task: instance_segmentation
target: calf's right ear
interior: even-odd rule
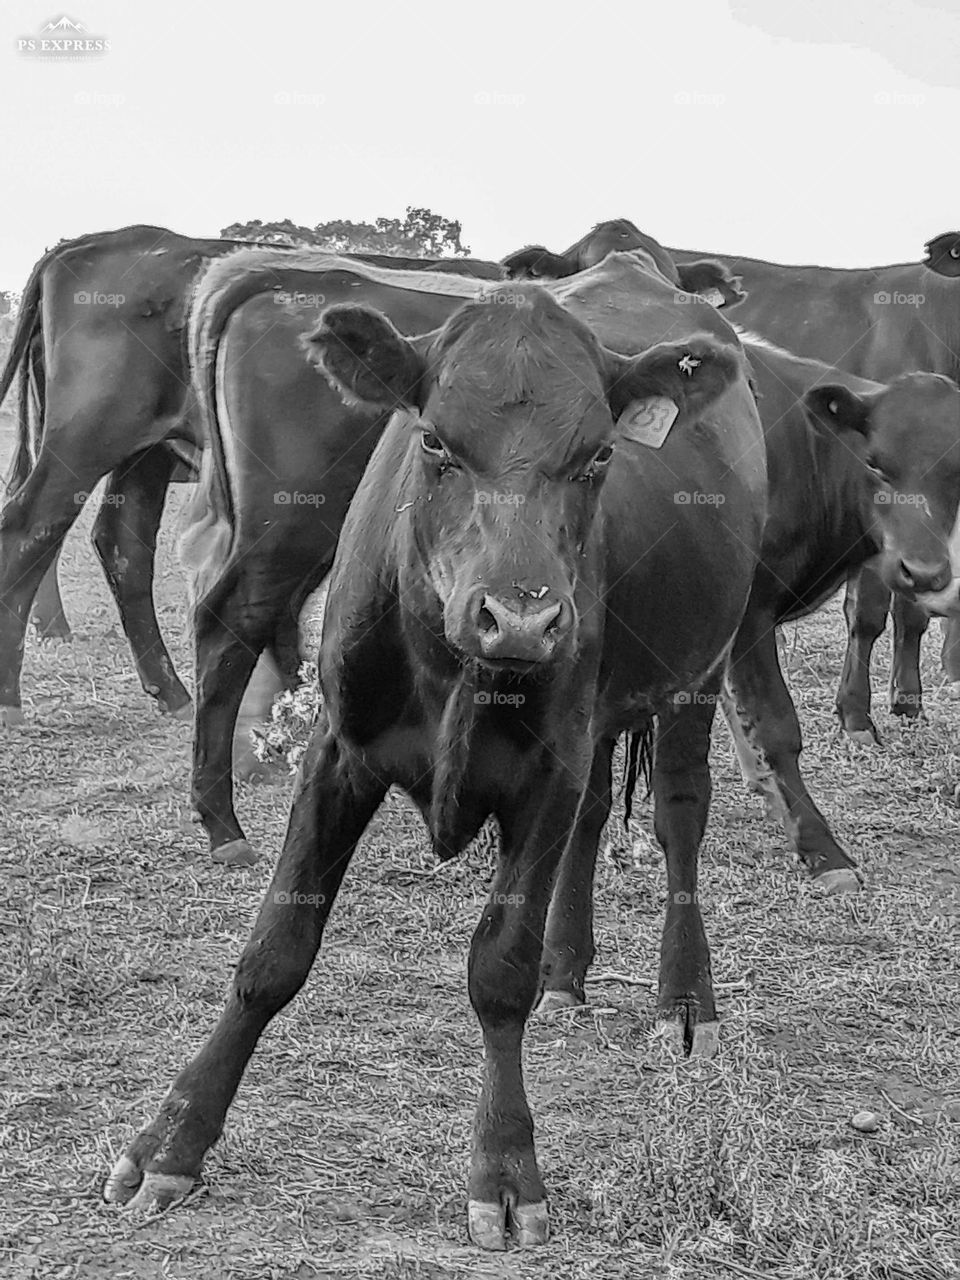
[[[425,369],[424,360],[414,345],[400,333],[381,312],[361,306],[335,305],[326,310],[317,329],[301,339],[308,360],[324,375],[346,404],[381,410],[395,409],[401,406],[419,410],[421,390]]]

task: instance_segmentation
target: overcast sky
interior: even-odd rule
[[[960,225],[960,0],[686,0],[682,3],[498,0],[463,5],[444,0],[206,4],[191,0],[72,0],[64,11],[30,0],[5,0],[0,10],[6,195],[0,251],[0,287],[20,288],[35,258],[60,238],[142,221],[211,236],[233,220],[290,218],[299,223],[399,215],[412,203],[460,220],[474,254],[494,258],[533,240],[561,250],[601,219],[624,215],[668,245],[789,260],[851,266],[919,259],[925,239]],[[17,46],[63,14],[111,43],[107,54],[77,62],[39,62]]]

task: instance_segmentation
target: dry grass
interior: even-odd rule
[[[30,724],[4,739],[0,858],[6,874],[0,902],[0,1273],[9,1278],[168,1277],[257,1280],[275,1277],[549,1277],[553,1280],[746,1277],[935,1280],[957,1273],[960,1253],[960,1040],[958,812],[946,798],[956,779],[959,710],[926,656],[929,719],[906,727],[878,710],[884,749],[854,748],[838,738],[831,711],[843,635],[837,608],[787,634],[786,657],[806,730],[806,775],[841,837],[862,860],[870,885],[858,899],[818,900],[792,866],[781,836],[742,793],[725,730],[717,731],[715,804],[703,860],[703,892],[723,1020],[721,1055],[706,1065],[677,1061],[653,1027],[653,993],[664,883],[645,811],[600,868],[597,972],[644,980],[593,982],[590,1007],[531,1024],[525,1060],[556,1233],[545,1250],[486,1257],[465,1245],[463,1220],[469,1126],[478,1080],[479,1034],[465,994],[465,955],[489,869],[481,854],[435,871],[415,816],[394,798],[371,827],[330,924],[326,947],[305,991],[268,1033],[241,1090],[224,1138],[207,1163],[208,1185],[175,1213],[138,1227],[98,1199],[102,1174],[211,1025],[269,871],[227,872],[209,865],[186,803],[188,729],[159,718],[139,691],[112,606],[84,539],[72,536],[65,562],[66,604],[78,635],[71,645],[30,643],[25,679]],[[281,837],[288,787],[275,782],[241,797],[249,834],[274,857]],[[158,587],[162,622],[185,671],[182,590],[166,528]],[[864,1108],[882,1117],[876,1134],[857,1134],[848,1120]]]

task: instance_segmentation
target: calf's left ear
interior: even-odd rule
[[[709,259],[676,265],[681,287],[684,291],[695,293],[704,296],[717,307],[734,306],[743,301],[748,296],[739,277],[733,276],[723,262]]]
[[[660,344],[633,358],[619,358],[608,389],[608,397],[613,415],[622,433],[646,443],[653,443],[635,431],[636,424],[648,421],[657,401],[671,401],[677,412],[670,417],[669,427],[677,417],[695,419],[727,389],[746,370],[739,348],[722,344],[708,335],[697,335],[682,342]]]
[[[381,410],[395,409],[402,406],[419,409],[425,363],[415,345],[400,334],[383,313],[362,306],[336,305],[328,308],[322,315],[319,328],[301,339],[308,360],[324,375],[346,404]]]

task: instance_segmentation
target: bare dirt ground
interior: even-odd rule
[[[5,735],[0,770],[0,1273],[9,1280],[174,1277],[232,1280],[326,1277],[541,1277],[560,1280],[864,1277],[941,1280],[960,1271],[960,859],[960,815],[949,798],[960,775],[960,707],[938,677],[935,643],[924,652],[928,718],[916,726],[894,722],[877,699],[882,749],[849,746],[836,731],[832,703],[843,648],[838,606],[786,633],[785,657],[806,733],[805,769],[813,791],[869,877],[860,897],[822,900],[804,884],[778,832],[742,790],[725,728],[715,734],[715,801],[703,855],[702,889],[723,1021],[720,1055],[710,1063],[679,1062],[656,1033],[653,1015],[664,880],[645,805],[626,836],[617,822],[597,886],[599,954],[587,1009],[531,1022],[525,1066],[553,1214],[554,1240],[542,1250],[487,1257],[467,1246],[464,1228],[469,1129],[479,1078],[480,1036],[466,996],[465,957],[490,870],[482,854],[436,868],[416,817],[401,799],[391,799],[369,831],[331,920],[323,953],[304,992],[266,1034],[206,1172],[206,1185],[173,1213],[138,1225],[98,1198],[104,1173],[212,1024],[280,845],[291,784],[281,781],[243,792],[240,812],[265,858],[255,870],[228,871],[210,864],[187,803],[188,726],[160,718],[139,688],[109,595],[86,540],[90,512],[69,540],[62,577],[73,642],[30,642],[24,677],[28,725]],[[157,588],[162,623],[182,672],[189,671],[182,584],[166,519]],[[876,1133],[857,1133],[849,1119],[866,1108],[880,1116]],[[880,645],[876,689],[885,682],[887,644]]]

